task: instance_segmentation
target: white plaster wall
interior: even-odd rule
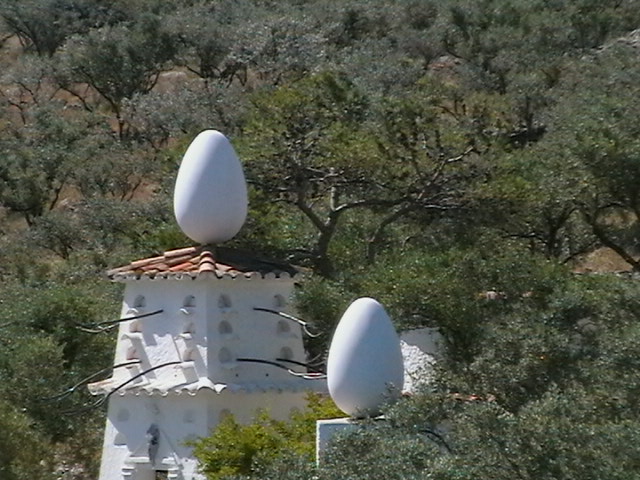
[[[294,408],[302,409],[306,405],[304,392],[294,393],[216,393],[210,390],[202,390],[196,395],[170,394],[166,396],[141,394],[137,395],[114,396],[110,400],[106,425],[100,476],[100,480],[122,480],[128,471],[132,480],[146,480],[151,477],[154,469],[167,470],[178,478],[184,480],[200,479],[197,463],[185,441],[209,435],[225,414],[232,414],[241,423],[251,423],[259,410],[265,410],[274,418],[286,420]],[[155,465],[149,464],[147,431],[153,423],[158,427],[160,435]]]
[[[252,422],[259,411],[264,410],[273,418],[280,420],[287,420],[294,409],[301,410],[306,407],[306,392],[287,392],[281,393],[273,392],[253,393],[249,394],[243,393],[226,393],[218,394],[208,391],[202,393],[208,406],[208,426],[209,432],[218,425],[224,415],[231,414],[240,423],[246,424]]]
[[[154,469],[168,470],[177,478],[188,480],[192,479],[197,471],[197,464],[191,453],[191,449],[185,445],[185,440],[207,435],[208,431],[206,423],[207,411],[207,403],[203,397],[178,395],[150,396],[144,394],[139,396],[130,395],[111,398],[108,415],[100,476],[101,480],[111,480],[122,479],[128,471],[132,480],[143,480],[151,475]],[[152,424],[159,428],[159,445],[154,466],[150,463],[148,455],[148,441],[146,434]]]
[[[126,445],[115,445],[115,438],[119,431],[117,427],[112,420],[115,415],[115,411],[119,409],[118,403],[110,400],[108,408],[107,419],[105,429],[99,477],[102,480],[119,480],[123,478],[122,473],[122,467],[126,458],[129,454],[129,450]]]
[[[405,373],[403,391],[409,393],[413,392],[421,386],[427,385],[433,378],[433,370],[438,359],[443,353],[444,345],[444,341],[441,335],[436,328],[423,328],[406,331],[401,333],[401,348],[403,356]]]
[[[207,376],[206,351],[207,344],[206,313],[206,283],[201,281],[187,280],[179,281],[142,280],[128,283],[125,289],[122,313],[122,318],[133,316],[137,313],[148,313],[162,309],[162,313],[146,318],[124,322],[120,325],[115,357],[115,364],[127,361],[127,355],[131,348],[136,349],[135,356],[142,361],[138,372],[166,362],[185,360],[187,355],[193,362],[199,376]],[[182,371],[172,366],[149,373],[148,378],[167,380],[174,378],[181,378]],[[120,368],[116,375],[126,377],[131,374]],[[141,299],[144,299],[144,307],[135,306]],[[185,301],[196,304],[191,307],[185,307]],[[134,328],[141,332],[130,332]]]
[[[254,306],[291,312],[287,305],[293,288],[292,279],[225,277],[221,279],[143,280],[126,283],[121,318],[163,309],[163,313],[142,319],[120,323],[115,356],[115,365],[136,358],[142,362],[139,366],[117,369],[114,374],[116,385],[153,366],[176,361],[191,361],[196,368],[190,373],[179,366],[168,366],[149,373],[137,382],[170,385],[189,383],[208,377],[215,383],[240,384],[219,393],[205,388],[192,395],[169,391],[167,395],[140,393],[113,394],[110,398],[106,424],[100,480],[154,480],[153,469],[168,470],[170,477],[185,480],[202,479],[190,449],[183,444],[186,439],[207,436],[225,414],[231,413],[242,423],[251,422],[259,409],[266,409],[273,418],[286,419],[293,408],[304,408],[306,393],[266,390],[293,379],[287,372],[273,366],[232,361],[240,357],[258,358],[275,361],[287,348],[294,360],[305,362],[305,356],[300,325],[269,313],[253,311]],[[147,432],[152,423],[157,425],[161,434],[156,467],[149,465]],[[229,362],[220,364],[220,352],[224,347],[231,356]],[[228,322],[222,330],[221,322]]]
[[[269,313],[253,311],[254,306],[290,312],[288,305],[293,287],[293,281],[284,279],[253,279],[225,277],[221,279],[200,280],[143,280],[127,283],[122,310],[122,318],[163,309],[163,313],[138,320],[121,323],[119,330],[119,337],[115,358],[115,364],[127,361],[135,349],[134,356],[142,361],[138,370],[119,369],[114,376],[125,379],[138,372],[166,362],[185,360],[193,361],[198,377],[209,377],[214,383],[291,380],[291,376],[285,371],[273,366],[254,363],[236,363],[235,358],[256,358],[274,361],[287,352],[294,361],[306,361],[300,326],[294,322]],[[150,372],[147,378],[163,380],[182,379],[183,371],[173,366]],[[185,299],[191,298],[196,306],[184,307]],[[140,332],[131,332],[133,325],[139,325]],[[135,307],[142,297],[145,307]],[[228,355],[231,361],[221,362]],[[232,333],[224,333],[229,326]],[[225,302],[230,302],[230,306],[222,306]]]
[[[276,306],[277,301],[289,301],[294,282],[276,279],[250,280],[236,278],[219,281],[219,288],[208,290],[208,326],[210,379],[217,383],[268,382],[289,381],[292,377],[286,371],[273,366],[255,363],[235,362],[236,358],[253,358],[274,361],[282,355],[284,349],[288,349],[293,360],[302,362],[306,361],[300,326],[296,323],[273,314],[252,310],[256,307],[272,309],[291,313],[290,306]],[[220,334],[221,322],[226,322],[232,329],[232,334]],[[221,294],[232,304],[227,308],[219,308]],[[224,358],[231,358],[230,362],[220,362]],[[301,370],[298,366],[293,370]]]

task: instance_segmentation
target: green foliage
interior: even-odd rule
[[[45,439],[35,431],[28,417],[4,399],[0,397],[0,426],[4,434],[0,437],[0,473],[3,479],[10,480],[31,480],[36,478],[44,480],[54,478],[51,472],[51,460]]]
[[[109,364],[112,356],[113,340],[105,336],[97,336],[80,332],[76,326],[108,317],[105,312],[112,312],[118,304],[111,304],[115,299],[104,291],[97,291],[94,283],[83,287],[41,285],[37,287],[24,287],[14,284],[6,284],[0,292],[5,322],[0,330],[0,337],[3,347],[0,357],[0,376],[3,380],[0,390],[1,394],[30,415],[38,424],[38,428],[57,439],[63,439],[71,435],[82,423],[60,414],[89,399],[88,393],[83,391],[65,401],[55,401],[47,400],[59,394],[71,385]],[[29,298],[28,302],[10,302],[11,297]]]
[[[319,336],[315,338],[305,338],[305,347],[311,358],[321,357],[325,355],[333,331],[338,321],[350,302],[355,298],[353,292],[343,283],[315,277],[306,280],[296,292],[295,300],[297,309],[305,320],[309,322],[310,330]]]
[[[359,136],[359,123],[363,121],[366,113],[366,99],[346,77],[328,72],[309,77],[291,86],[282,87],[273,92],[255,96],[253,110],[245,129],[245,141],[241,149],[250,159],[248,175],[250,182],[266,194],[289,204],[299,211],[311,225],[312,246],[305,255],[323,276],[332,276],[334,269],[329,254],[329,248],[342,214],[356,205],[351,193],[346,193],[346,184],[367,187],[361,180],[365,165],[346,153],[355,154],[359,149],[359,158],[364,161],[367,145]]]
[[[636,252],[630,246],[635,244],[638,233],[638,205],[640,194],[636,186],[638,175],[638,153],[637,132],[633,124],[624,120],[639,107],[635,102],[636,78],[640,72],[640,65],[628,54],[631,47],[623,42],[618,42],[576,66],[567,88],[571,88],[579,76],[590,76],[595,69],[592,80],[586,90],[576,95],[566,96],[559,106],[563,110],[556,113],[563,125],[559,128],[570,147],[569,156],[584,169],[585,182],[582,191],[582,210],[585,220],[601,243],[614,250],[637,270],[640,266],[633,257]],[[565,115],[571,115],[572,121],[564,121]],[[603,87],[607,89],[606,95],[602,91]]]
[[[427,472],[432,458],[438,454],[434,444],[430,444],[418,435],[412,437],[404,435],[396,430],[373,426],[368,426],[338,438],[327,451],[322,468],[318,470],[319,478],[327,479],[356,479],[360,478],[375,479],[406,479],[421,478],[421,472]]]
[[[24,125],[1,137],[0,146],[6,153],[5,161],[0,169],[0,201],[3,207],[23,215],[26,221],[31,224],[39,217],[55,208],[64,197],[74,186],[88,193],[84,186],[86,177],[99,168],[90,164],[95,155],[104,155],[113,144],[110,133],[105,129],[95,124],[95,116],[88,114],[79,114],[70,119],[61,116],[59,110],[64,104],[54,101],[43,106],[35,105],[23,112]],[[124,178],[121,182],[129,179],[130,175],[128,171],[120,172],[112,168],[112,174],[122,173]],[[27,84],[27,89],[36,87]],[[16,81],[22,83],[23,78]]]
[[[492,222],[508,236],[521,242],[536,252],[562,262],[567,262],[591,250],[594,245],[594,239],[580,212],[581,200],[586,182],[586,174],[577,163],[569,159],[565,147],[545,140],[525,151],[510,154],[500,159],[496,168],[497,180],[480,186],[476,192],[477,210],[482,215],[482,210],[491,209],[492,218],[487,221]]]
[[[531,305],[534,310],[548,303],[550,295],[567,281],[567,274],[563,269],[539,256],[532,255],[525,249],[507,242],[498,243],[494,237],[488,237],[482,244],[478,242],[471,248],[460,248],[408,249],[402,253],[386,258],[369,271],[363,273],[359,290],[377,298],[389,309],[391,315],[401,327],[438,326],[447,339],[451,349],[448,355],[456,361],[472,358],[476,348],[480,348],[479,337],[487,324],[494,321],[497,314],[505,315]]]
[[[342,415],[330,399],[317,394],[309,394],[307,398],[308,404],[304,411],[292,413],[288,421],[275,420],[265,411],[258,412],[252,423],[247,425],[240,425],[233,416],[228,416],[223,419],[210,436],[193,442],[194,452],[201,464],[202,469],[208,479],[216,480],[235,475],[247,475],[253,472],[273,468],[273,464],[281,458],[292,453],[306,459],[307,464],[312,461],[315,450],[315,432],[316,420],[336,417]]]
[[[57,79],[61,86],[82,98],[85,94],[80,94],[75,83],[80,82],[87,84],[105,100],[118,121],[118,133],[121,138],[126,137],[126,126],[122,117],[122,105],[124,101],[139,93],[148,93],[153,87],[166,62],[170,61],[175,54],[175,39],[163,29],[159,17],[152,15],[142,15],[132,27],[123,25],[109,26],[93,30],[86,35],[73,37],[63,49],[57,74]]]
[[[231,416],[225,418],[218,426],[213,436],[208,439],[196,444],[194,451],[202,465],[203,472],[210,478],[216,480],[232,475],[241,474],[249,474],[254,466],[263,462],[268,462],[270,457],[274,457],[282,448],[284,441],[282,437],[283,423],[270,418],[267,413],[263,412],[256,417],[254,422],[248,426],[239,425]]]
[[[594,398],[579,390],[568,393],[550,393],[538,402],[533,402],[516,416],[502,411],[498,406],[487,403],[472,403],[462,407],[454,435],[458,438],[456,447],[461,453],[442,460],[436,471],[436,478],[474,478],[486,476],[493,478],[535,478],[541,475],[551,475],[555,478],[571,478],[575,475],[585,478],[632,478],[632,472],[637,472],[637,455],[628,449],[629,442],[635,437],[636,421],[607,419],[603,421],[601,407],[594,404]]]
[[[39,55],[45,55],[52,56],[68,37],[74,34],[83,33],[102,24],[110,23],[121,19],[121,12],[94,0],[45,0],[11,1],[4,2],[0,10],[0,15],[9,31],[17,36],[25,47],[32,49]]]

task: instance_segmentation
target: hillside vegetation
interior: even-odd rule
[[[632,274],[640,269],[637,249],[640,221],[640,4],[634,0],[375,0],[364,1],[234,0],[3,0],[0,4],[0,384],[0,476],[1,480],[96,479],[105,411],[81,408],[92,400],[84,387],[58,395],[111,363],[114,337],[77,330],[77,325],[118,318],[121,291],[103,278],[105,269],[192,243],[177,228],[171,210],[172,187],[183,151],[198,131],[214,127],[230,137],[242,160],[250,189],[250,216],[241,234],[228,244],[288,260],[312,270],[297,299],[299,312],[324,335],[308,346],[313,355],[324,352],[334,326],[348,302],[361,295],[373,296],[384,303],[399,329],[437,325],[447,341],[447,353],[429,390],[398,402],[387,411],[387,423],[339,442],[320,470],[304,454],[281,456],[246,473],[256,478],[307,479],[636,479],[640,471],[640,364],[640,289]],[[615,258],[617,275],[602,268],[604,255]],[[446,424],[446,438],[424,434]]]

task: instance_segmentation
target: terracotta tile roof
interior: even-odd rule
[[[227,276],[234,277],[241,276],[249,278],[256,276],[264,278],[268,275],[278,277],[292,277],[299,273],[298,269],[287,263],[260,258],[246,252],[225,248],[209,246],[199,246],[178,249],[165,252],[161,255],[134,261],[127,265],[112,269],[107,272],[108,277],[115,281],[124,281],[145,278],[171,278],[175,279],[188,278],[194,278],[205,275],[220,278]]]

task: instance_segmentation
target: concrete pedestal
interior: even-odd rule
[[[316,421],[316,461],[317,465],[321,465],[323,454],[332,438],[338,433],[363,427],[352,419],[347,417],[348,418],[342,418]]]

